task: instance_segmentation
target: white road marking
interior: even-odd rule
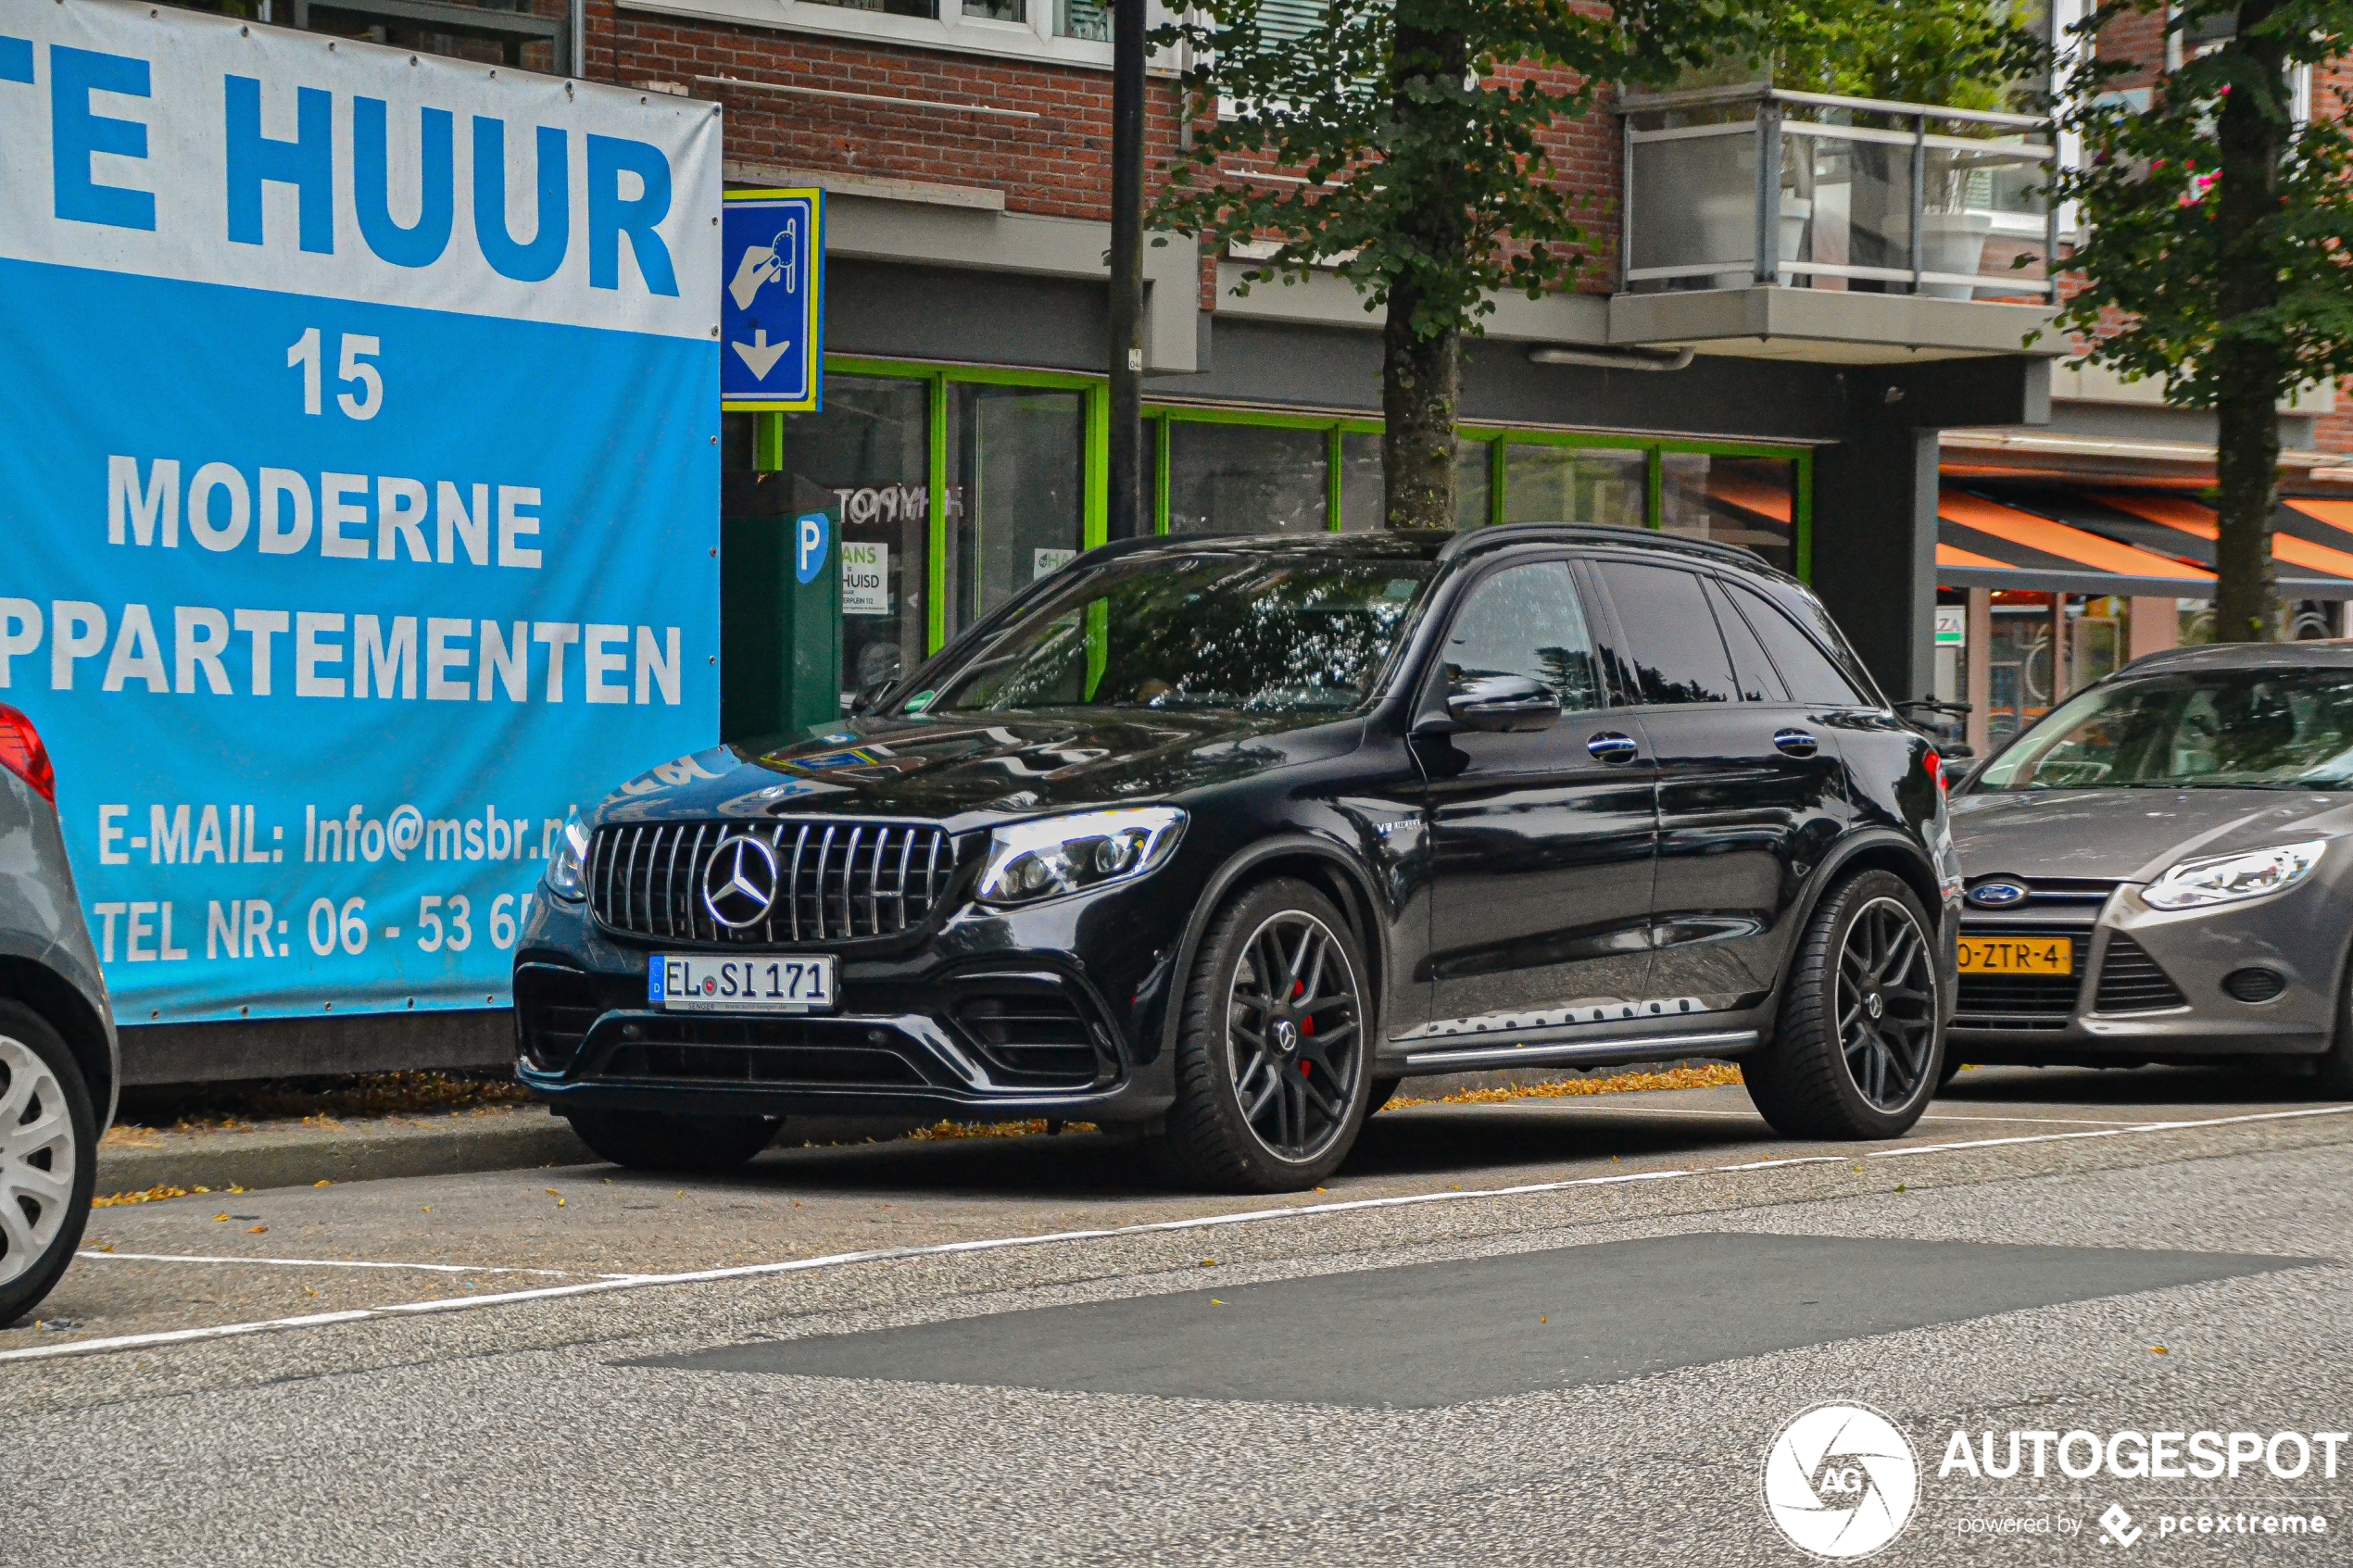
[[[110,1259],[128,1261],[345,1269],[362,1269],[428,1272],[453,1274],[529,1274],[560,1278],[619,1279],[637,1277],[633,1275],[597,1273],[593,1271],[368,1261],[337,1261],[260,1257],[140,1254],[92,1249],[76,1253],[80,1259]]]
[[[1602,1105],[1580,1106],[1577,1102],[1601,1097],[1527,1097],[1568,1102],[1562,1108],[1589,1110],[1596,1113],[1650,1115],[1667,1117],[1713,1117],[1737,1119],[1754,1123],[1758,1119],[1755,1110],[1732,1110]],[[1921,1116],[1920,1121],[2012,1123],[2120,1127],[2143,1125],[2128,1120],[2061,1117],[2027,1117],[1933,1114]],[[1525,1105],[1528,1099],[1504,1102],[1476,1102],[1485,1104]],[[1425,1101],[1425,1106],[1448,1102]]]
[[[1640,1172],[1487,1188],[1444,1191],[1267,1209],[1119,1226],[859,1251],[698,1271],[610,1276],[575,1284],[197,1328],[103,1338],[0,1351],[0,1363],[107,1353],[392,1317],[459,1311],[629,1290],[786,1274],[868,1262],[983,1252],[1076,1241],[1087,1241],[1435,1203],[1537,1195],[1579,1188],[1752,1171],[1786,1164],[1853,1162],[1859,1160],[2130,1135],[2353,1113],[2353,1104],[2191,1121],[2156,1122],[2095,1132],[2035,1135],[1712,1167]]]

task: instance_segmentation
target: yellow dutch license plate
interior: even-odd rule
[[[2072,939],[2040,937],[1998,938],[1965,936],[1958,939],[1958,970],[1965,974],[2025,974],[2069,975],[2073,970]]]

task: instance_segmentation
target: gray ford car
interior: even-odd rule
[[[1994,755],[1952,797],[1951,824],[1966,880],[1957,1005],[1947,1061],[2126,1066],[2153,1061],[2246,1061],[2316,1074],[2323,1093],[2353,1093],[2353,1028],[2348,1028],[2348,913],[2353,913],[2353,646],[2296,644],[2191,647],[2146,657],[2063,703]]]
[[[54,770],[36,729],[20,711],[0,704],[0,1328],[12,1323],[45,1297],[63,1274],[80,1241],[92,1202],[97,1139],[111,1121],[119,1075],[116,1032],[103,977],[76,895],[56,807]]]

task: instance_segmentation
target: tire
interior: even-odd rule
[[[2302,1059],[2310,1063],[2310,1074],[2303,1085],[2313,1098],[2333,1099],[2353,1098],[2353,956],[2348,956],[2340,992],[2335,1037],[2330,1049],[2321,1057]]]
[[[1936,1090],[1940,1094],[1949,1085],[1965,1065],[1957,1057],[1952,1056],[1948,1047],[1947,1057],[1936,1080]]]
[[[632,1169],[699,1173],[723,1173],[739,1169],[767,1147],[782,1123],[779,1118],[685,1116],[650,1112],[581,1109],[564,1112],[577,1135],[599,1157]]]
[[[1767,1048],[1743,1060],[1743,1077],[1753,1102],[1772,1126],[1785,1136],[1847,1140],[1899,1137],[1917,1122],[1935,1092],[1943,1070],[1940,981],[1931,934],[1934,928],[1908,886],[1890,872],[1866,870],[1833,886],[1816,909],[1804,932],[1785,984],[1775,1036]]]
[[[1338,1168],[1352,1148],[1373,1100],[1365,959],[1344,919],[1327,898],[1302,882],[1277,878],[1249,888],[1226,906],[1209,926],[1189,979],[1176,1056],[1176,1093],[1158,1145],[1163,1168],[1186,1185],[1223,1191],[1270,1192],[1310,1188]]]
[[[1403,1077],[1382,1076],[1372,1079],[1367,1103],[1367,1115],[1377,1113],[1387,1106],[1403,1082]]]
[[[65,1273],[83,1235],[94,1193],[97,1133],[92,1101],[82,1071],[63,1039],[41,1016],[16,1001],[0,998],[0,1327],[9,1326],[46,1297]]]

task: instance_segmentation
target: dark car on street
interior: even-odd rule
[[[714,748],[632,779],[570,825],[516,955],[520,1075],[603,1155],[627,1164],[722,1168],[749,1160],[789,1116],[831,1113],[1088,1122],[1137,1134],[1179,1180],[1232,1189],[1304,1188],[1331,1172],[1402,1078],[1478,1069],[1735,1058],[1764,1116],[1788,1135],[1885,1138],[1911,1126],[1938,1082],[1959,888],[1937,754],[1893,714],[1813,596],[1744,550],[1622,529],[1520,524],[1451,536],[1169,537],[1101,547],[1033,586],[822,734]]]
[[[107,990],[75,889],[56,805],[55,771],[31,720],[15,708],[0,704],[0,1328],[14,1323],[48,1295],[70,1262],[90,1212],[98,1140],[110,1123],[119,1075],[117,1036]]]
[[[2342,644],[2203,646],[2147,656],[2064,702],[1994,754],[1953,797],[1953,830],[1967,878],[1952,1057],[1976,1062],[2130,1066],[2160,1060],[2296,1068],[2331,1094],[2353,1094],[2353,1025],[2348,1025],[2348,918],[2353,907],[2353,647]]]

